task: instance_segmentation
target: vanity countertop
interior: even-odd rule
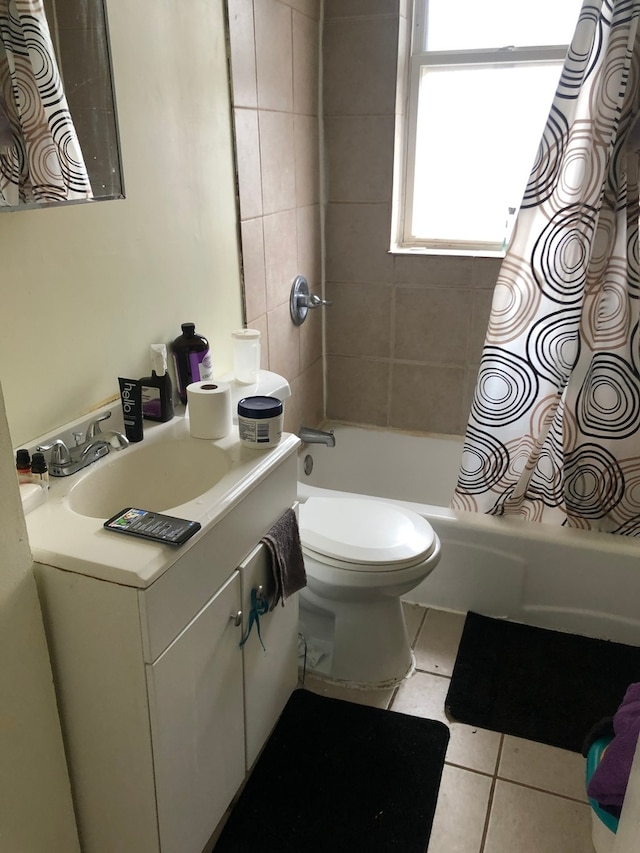
[[[29,540],[34,561],[70,571],[129,586],[146,588],[195,545],[250,492],[298,449],[300,442],[296,436],[284,432],[278,446],[263,450],[254,450],[240,443],[236,425],[226,438],[212,441],[190,437],[188,418],[179,413],[168,423],[145,423],[144,440],[119,451],[113,451],[77,474],[66,477],[51,478],[46,502],[32,510],[26,517]],[[73,511],[70,506],[69,493],[80,481],[90,477],[100,466],[125,463],[125,454],[135,454],[137,448],[148,447],[150,443],[173,440],[213,444],[227,455],[229,463],[228,471],[207,491],[192,500],[161,512],[199,522],[203,528],[182,546],[160,544],[107,531],[102,527],[106,518],[89,517]],[[156,509],[153,505],[142,509]]]

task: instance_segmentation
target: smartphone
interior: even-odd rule
[[[181,545],[202,528],[200,523],[133,507],[128,507],[120,511],[104,523],[104,527],[108,530],[140,537],[162,543],[174,545]]]

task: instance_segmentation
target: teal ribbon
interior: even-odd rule
[[[259,616],[266,614],[269,610],[269,605],[265,596],[256,588],[252,588],[251,593],[251,605],[249,613],[249,619],[246,631],[238,646],[243,647],[247,641],[255,623],[260,644],[266,653],[266,648],[262,640]]]

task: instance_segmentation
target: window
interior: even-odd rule
[[[463,254],[502,255],[532,167],[569,44],[577,23],[582,0],[536,0],[535,8],[522,0],[414,0],[411,54],[409,62],[404,157],[394,248]]]

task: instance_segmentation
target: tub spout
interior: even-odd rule
[[[304,426],[300,426],[298,435],[302,442],[313,444],[324,444],[328,447],[335,447],[336,442],[333,430],[329,431],[325,431]]]

